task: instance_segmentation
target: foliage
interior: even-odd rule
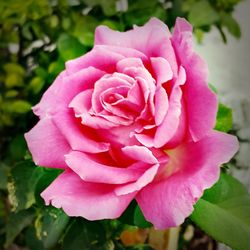
[[[68,218],[61,210],[45,206],[39,194],[61,171],[35,166],[32,161],[22,134],[27,131],[35,124],[36,120],[30,109],[41,97],[60,71],[63,70],[65,61],[81,55],[90,50],[93,44],[95,26],[102,24],[121,31],[131,28],[133,24],[142,25],[152,16],[156,16],[172,27],[177,16],[186,17],[194,26],[197,39],[201,42],[204,32],[209,32],[213,26],[218,28],[225,42],[227,35],[226,30],[236,37],[240,37],[240,28],[233,16],[234,9],[239,0],[190,0],[184,1],[180,0],[164,1],[153,0],[149,1],[139,0],[118,1],[114,0],[60,0],[56,1],[42,0],[10,0],[0,2],[0,169],[0,249],[7,248],[13,245],[25,246],[29,249],[43,250],[48,248],[55,249],[151,249],[144,241],[138,246],[125,246],[119,238],[122,231],[134,226],[145,227],[151,226],[145,220],[135,201],[132,202],[128,209],[119,220],[108,221],[90,222],[83,219]],[[232,124],[231,111],[224,106],[220,105],[216,129],[224,131],[230,130]],[[201,211],[203,204],[210,202],[206,195],[197,205],[197,209],[192,218]],[[232,244],[221,237],[210,232],[210,224],[201,225],[197,223],[217,239]]]
[[[242,250],[250,248],[249,236],[250,234],[250,218],[249,214],[250,208],[250,196],[245,187],[238,181],[229,175],[222,173],[220,179],[211,189],[207,190],[201,199],[196,203],[194,212],[191,216],[191,219],[198,224],[201,228],[207,232],[214,238],[229,245],[234,249]]]

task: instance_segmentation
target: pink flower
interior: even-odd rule
[[[152,19],[142,27],[135,26],[133,30],[125,32],[114,31],[104,26],[96,28],[94,48],[87,54],[66,63],[66,68],[44,94],[39,104],[33,108],[34,112],[40,119],[37,125],[25,135],[30,150],[36,164],[53,168],[61,168],[65,170],[41,195],[47,203],[62,209],[70,216],[81,216],[89,220],[110,219],[119,217],[133,199],[137,201],[147,220],[153,223],[156,228],[163,229],[181,224],[192,212],[194,203],[200,198],[204,190],[210,187],[218,180],[221,164],[228,162],[238,149],[237,139],[230,135],[213,130],[215,123],[218,102],[215,95],[207,86],[207,67],[203,60],[192,51],[192,26],[182,18],[177,19],[173,33],[170,33],[167,26],[156,18]]]

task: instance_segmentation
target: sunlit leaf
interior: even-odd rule
[[[74,37],[67,34],[61,34],[59,38],[57,44],[58,50],[60,55],[64,61],[66,61],[80,56],[84,54],[86,51],[85,47]]]
[[[108,0],[110,1],[104,0],[83,0],[86,4],[90,6],[94,6],[99,5],[102,9],[105,15],[110,16],[114,15],[116,12],[116,0]]]
[[[218,109],[216,122],[215,129],[219,131],[226,132],[230,131],[232,129],[233,121],[232,109],[220,103]]]
[[[206,25],[210,25],[214,23],[219,20],[219,16],[217,12],[215,11],[211,5],[208,0],[200,0],[196,2],[195,2],[190,9],[190,11],[188,15],[188,20],[196,27],[200,27]]]
[[[8,88],[19,87],[23,86],[24,82],[23,81],[23,77],[20,75],[16,73],[9,73],[6,77],[5,82],[5,86]]]
[[[34,77],[30,82],[28,88],[30,90],[35,94],[36,94],[40,92],[45,83],[44,79],[38,76]]]
[[[94,33],[95,29],[99,23],[98,22],[94,17],[90,16],[74,15],[75,22],[72,34],[73,35],[84,45],[87,46],[93,46],[94,40]]]
[[[237,38],[240,38],[241,36],[241,31],[240,27],[238,23],[233,17],[231,14],[223,12],[220,13],[222,25],[226,27],[231,34]]]
[[[14,73],[18,75],[23,76],[25,75],[25,70],[21,65],[14,63],[7,63],[3,65],[3,67],[5,71],[6,72],[12,74]]]
[[[15,100],[11,102],[10,102],[6,108],[7,108],[8,112],[20,114],[23,114],[29,112],[31,109],[31,104],[28,102],[24,100]]]

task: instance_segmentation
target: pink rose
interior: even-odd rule
[[[62,209],[70,216],[81,216],[89,220],[110,219],[119,217],[133,199],[137,201],[146,219],[154,224],[155,228],[162,229],[181,224],[192,212],[194,203],[200,198],[204,190],[210,187],[218,180],[221,164],[229,161],[239,147],[235,137],[214,130],[218,102],[215,95],[207,86],[207,67],[203,60],[192,51],[192,26],[182,18],[177,19],[173,33],[170,33],[167,26],[155,17],[142,27],[135,26],[133,30],[125,32],[114,31],[104,26],[96,28],[94,48],[88,53],[79,58],[66,62],[66,68],[56,79],[52,85],[44,94],[39,104],[33,108],[34,112],[40,119],[37,125],[25,135],[30,150],[36,164],[53,168],[61,168],[65,170],[41,195],[47,203]]]

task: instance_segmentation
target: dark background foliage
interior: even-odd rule
[[[149,1],[141,0],[111,0],[107,1],[103,0],[9,0],[0,2],[0,249],[63,249],[67,250],[88,249],[151,249],[145,242],[143,234],[147,232],[128,225],[135,224],[142,228],[147,226],[136,204],[132,203],[124,215],[118,220],[109,221],[89,222],[83,219],[69,218],[60,210],[50,207],[45,207],[39,194],[61,171],[53,170],[35,166],[27,149],[23,134],[29,130],[37,121],[30,108],[38,102],[44,92],[54,80],[58,73],[64,69],[64,62],[81,55],[90,50],[93,45],[95,27],[101,24],[106,25],[113,29],[123,31],[131,28],[133,24],[142,25],[152,16],[161,18],[171,29],[178,15],[186,18],[194,25],[194,33],[198,42],[202,42],[202,36],[214,26],[218,29],[225,43],[229,33],[236,38],[240,38],[240,27],[232,15],[235,7],[241,0],[170,0],[153,0]],[[141,244],[128,247],[129,233],[125,234],[126,230],[135,232],[131,242]],[[191,222],[187,221],[182,228],[183,233]],[[187,242],[180,237],[180,246],[184,246]]]

